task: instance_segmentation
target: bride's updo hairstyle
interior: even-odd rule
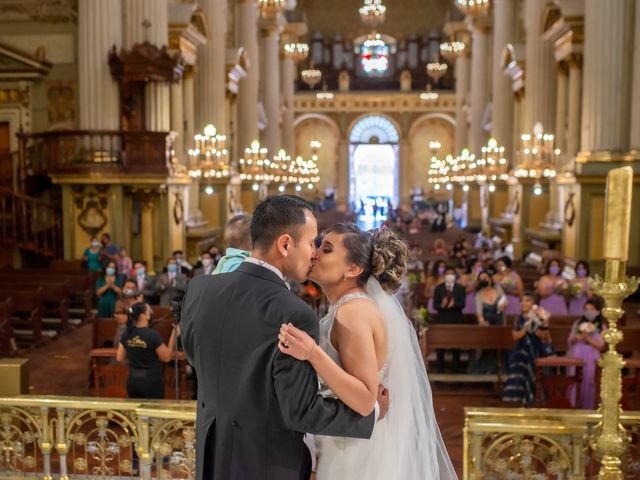
[[[359,285],[365,286],[370,276],[376,278],[384,290],[390,293],[394,293],[401,287],[403,275],[407,272],[408,247],[389,229],[384,229],[364,231],[353,223],[338,223],[330,228],[326,233],[334,233],[343,235],[343,245],[348,251],[349,261],[362,268],[363,272],[357,279]]]

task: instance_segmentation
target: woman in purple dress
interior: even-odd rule
[[[459,283],[466,288],[466,300],[465,307],[463,310],[463,314],[467,314],[476,315],[476,309],[475,300],[479,275],[485,270],[483,263],[479,260],[475,260],[468,268],[466,273],[461,278]]]
[[[497,260],[495,264],[497,271],[493,278],[495,284],[501,287],[508,299],[508,304],[504,313],[508,316],[519,316],[522,312],[520,298],[524,293],[523,283],[519,274],[512,270],[512,260],[507,256],[503,256]]]
[[[601,352],[605,345],[602,335],[605,321],[600,312],[601,306],[599,299],[593,298],[585,301],[583,316],[574,323],[568,339],[569,349],[566,356],[584,361],[582,382],[580,386],[580,403],[576,406],[576,388],[574,385],[569,391],[569,397],[573,406],[579,408],[593,409],[597,407],[596,390],[596,361],[600,358]],[[568,373],[572,375],[573,371]]]
[[[567,283],[560,275],[562,268],[559,260],[555,259],[551,259],[547,264],[546,273],[538,281],[537,288],[537,292],[540,298],[540,306],[547,311],[553,316],[564,316],[568,315],[568,310],[564,295],[567,288]]]
[[[589,270],[589,264],[585,261],[582,260],[577,262],[575,270],[576,274],[575,278],[569,282],[569,288],[568,288],[570,297],[569,302],[569,315],[573,315],[577,316],[582,315],[585,305],[588,299],[591,298],[591,293],[588,282]]]

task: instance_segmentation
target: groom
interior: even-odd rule
[[[291,322],[318,340],[318,320],[312,310],[288,288],[285,278],[300,281],[305,280],[315,253],[317,224],[308,204],[298,197],[282,195],[268,198],[256,206],[251,225],[252,255],[234,273],[194,278],[190,283],[183,303],[181,329],[185,355],[198,373],[199,386],[197,404],[196,447],[196,480],[252,480],[257,479],[308,480],[310,472],[310,455],[303,442],[303,432],[368,439],[372,435],[376,413],[363,418],[335,399],[320,397],[317,376],[310,364],[280,353],[277,347],[278,334],[281,324]],[[379,397],[384,416],[386,397]]]

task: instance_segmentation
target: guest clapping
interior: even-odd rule
[[[166,272],[158,277],[156,286],[157,290],[160,295],[160,306],[170,306],[172,301],[181,300],[185,292],[188,281],[188,277],[179,271],[177,263],[174,258],[169,258],[166,268]]]
[[[121,283],[116,274],[116,263],[113,261],[109,261],[104,269],[103,275],[96,281],[95,290],[98,300],[98,317],[103,318],[108,318],[113,317],[115,309],[115,304],[121,293]]]

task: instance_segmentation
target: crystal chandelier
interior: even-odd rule
[[[463,14],[468,15],[476,15],[485,14],[489,10],[490,4],[490,0],[455,0],[455,5]]]
[[[554,134],[545,133],[541,123],[537,122],[534,126],[533,134],[523,134],[521,137],[521,148],[519,154],[519,163],[514,172],[515,176],[521,178],[532,178],[538,180],[545,178],[552,178],[556,176],[556,157],[560,154],[560,150],[555,148],[554,143]]]
[[[291,161],[291,158],[284,149],[280,149],[277,155],[273,157],[268,167],[269,174],[268,174],[270,182],[281,183],[283,185],[289,183],[288,175],[289,165]],[[280,190],[284,192],[284,189]]]
[[[328,91],[326,82],[324,82],[323,85],[322,91],[316,93],[316,99],[320,101],[333,100],[334,96],[334,93]]]
[[[433,92],[432,90],[432,86],[428,83],[424,92],[420,93],[420,99],[425,102],[430,103],[434,103],[438,100],[439,96],[438,92]]]
[[[263,182],[269,179],[268,168],[269,170],[270,161],[267,157],[268,149],[260,146],[259,140],[254,140],[251,144],[251,146],[246,148],[244,158],[239,159],[240,175],[240,179],[243,181]]]
[[[312,61],[308,69],[302,70],[301,75],[302,79],[310,88],[314,88],[321,80],[322,74],[321,70],[315,68]]]
[[[450,60],[458,57],[463,54],[466,47],[464,43],[460,41],[456,41],[452,39],[452,40],[444,42],[440,44],[440,52],[443,58]]]
[[[365,0],[364,5],[359,10],[361,21],[366,25],[372,28],[376,28],[383,23],[386,17],[386,7],[382,4],[382,0]]]
[[[257,3],[259,10],[261,18],[266,19],[273,19],[284,10],[285,4],[284,0],[258,0]]]
[[[292,60],[296,62],[302,61],[308,58],[309,52],[309,48],[308,44],[304,43],[294,42],[284,44],[283,49],[284,54],[285,58]]]
[[[438,58],[437,58],[427,64],[426,67],[427,74],[433,79],[433,81],[437,83],[439,79],[443,77],[446,73],[448,69],[448,65],[444,62],[440,62]]]
[[[452,170],[451,182],[461,184],[464,192],[469,190],[468,184],[476,181],[477,177],[477,165],[475,157],[469,150],[465,148],[461,152],[454,160]]]
[[[230,168],[228,158],[228,151],[226,147],[226,136],[218,134],[214,125],[209,124],[205,128],[203,134],[198,134],[194,136],[195,145],[193,149],[189,149],[188,153],[191,159],[190,166],[189,175],[194,178],[217,179],[228,178],[230,174]]]

